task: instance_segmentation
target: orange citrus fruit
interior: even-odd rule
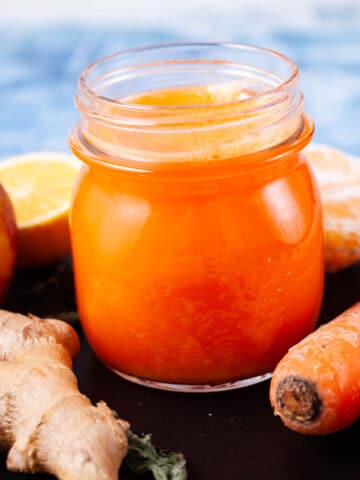
[[[45,265],[57,261],[70,252],[68,213],[71,194],[80,165],[79,161],[69,154],[40,152],[16,156],[0,161],[0,182],[4,187],[9,195],[14,208],[18,230],[18,263],[27,266]]]
[[[360,260],[360,159],[352,156],[340,150],[328,146],[312,144],[304,150],[305,155],[314,171],[320,190],[323,206],[325,237],[325,262],[327,271],[335,271],[348,266]]]

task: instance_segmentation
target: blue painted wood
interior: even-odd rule
[[[59,25],[35,27],[17,27],[2,25],[0,29],[0,52],[1,64],[0,87],[1,110],[0,121],[0,158],[24,152],[38,150],[67,150],[67,133],[77,116],[72,100],[78,75],[91,62],[104,55],[130,47],[170,41],[207,40],[196,22],[190,22],[181,29],[174,18],[169,21],[169,27],[150,28],[128,27],[84,27],[73,25]],[[344,149],[360,156],[360,2],[358,7],[345,10],[326,9],[322,7],[314,10],[312,21],[308,24],[294,27],[294,17],[280,26],[246,17],[246,11],[229,12],[218,18],[214,38],[266,46],[287,54],[297,62],[302,71],[302,84],[306,99],[306,110],[315,120],[317,129],[315,139]],[[215,20],[209,17],[210,23]]]

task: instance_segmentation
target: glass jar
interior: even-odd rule
[[[74,269],[79,313],[83,328],[92,348],[103,362],[124,378],[153,387],[181,391],[206,391],[236,388],[265,379],[286,351],[315,327],[322,299],[324,270],[322,216],[317,186],[301,150],[311,139],[313,126],[303,113],[303,97],[298,85],[299,70],[292,61],[271,50],[235,44],[174,44],[127,51],[103,59],[93,64],[81,75],[75,102],[82,118],[69,135],[72,151],[84,162],[75,190],[70,217]]]

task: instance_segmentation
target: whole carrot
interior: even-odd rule
[[[314,435],[321,435],[335,432],[348,426],[360,416],[360,302],[330,322],[316,330],[295,346],[291,348],[275,369],[270,386],[270,400],[275,412],[281,419],[286,426],[298,432]]]

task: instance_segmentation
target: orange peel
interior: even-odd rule
[[[314,172],[320,189],[323,207],[325,238],[325,266],[327,272],[334,272],[347,267],[360,260],[360,158],[352,156],[342,151],[329,146],[318,144],[313,144],[305,149],[304,153]]]

